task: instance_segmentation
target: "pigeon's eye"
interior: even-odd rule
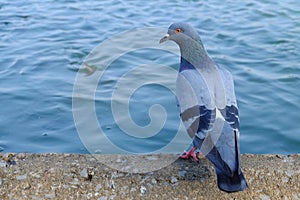
[[[180,28],[178,28],[174,31],[177,33],[181,33],[182,31],[182,29]]]

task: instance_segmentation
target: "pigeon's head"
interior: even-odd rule
[[[171,40],[175,42],[179,45],[180,45],[188,40],[189,41],[191,41],[192,38],[192,41],[200,42],[200,38],[196,30],[190,25],[186,23],[180,22],[176,23],[174,23],[168,28],[168,32],[167,33],[160,41],[160,43],[164,42],[168,40]]]

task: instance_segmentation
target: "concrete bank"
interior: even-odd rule
[[[124,165],[130,162],[136,162],[136,168],[143,164],[143,160],[136,156],[130,158],[125,156],[113,156],[101,155],[96,157],[92,155],[72,154],[21,154],[0,154],[0,199],[96,199],[102,200],[117,199],[225,199],[260,199],[264,200],[273,199],[300,199],[300,155],[291,155],[287,156],[277,155],[242,155],[243,170],[248,182],[249,188],[243,192],[228,194],[218,190],[216,183],[216,178],[212,166],[205,158],[201,157],[199,164],[189,160],[183,160],[179,159],[175,162],[157,171],[141,173],[134,173],[122,172],[102,164],[101,159],[107,162],[115,162]],[[154,165],[156,161],[160,162],[169,156],[173,157],[176,155],[156,155],[151,157]],[[151,171],[152,165],[147,164],[148,171]]]

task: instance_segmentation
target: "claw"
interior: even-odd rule
[[[197,147],[193,147],[193,148],[188,151],[189,152],[185,151],[184,151],[183,155],[180,156],[180,158],[185,159],[189,159],[187,158],[192,157],[195,162],[198,162],[199,161],[197,157],[197,151],[196,153]]]

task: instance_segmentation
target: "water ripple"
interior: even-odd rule
[[[297,135],[299,128],[296,122],[300,120],[298,113],[299,109],[300,59],[300,1],[295,0],[281,1],[261,1],[251,0],[246,2],[228,1],[221,3],[217,0],[209,1],[159,1],[155,2],[114,0],[110,1],[85,1],[71,0],[58,1],[49,0],[41,2],[36,0],[24,1],[11,1],[5,0],[0,2],[0,49],[1,53],[0,86],[1,97],[0,102],[3,107],[0,111],[0,151],[57,152],[86,152],[77,135],[72,117],[71,98],[75,76],[81,63],[91,50],[102,41],[128,29],[151,26],[168,27],[173,21],[187,21],[197,28],[209,53],[219,64],[232,72],[234,76],[241,117],[241,144],[242,152],[255,153],[299,153],[300,140]],[[160,64],[166,64],[176,68],[180,59],[164,52],[150,55],[143,53],[128,56],[123,63],[124,68],[149,59]],[[103,80],[105,85],[104,89],[109,88],[114,80],[108,80],[117,74],[110,74],[107,80]],[[96,97],[96,104],[105,105],[106,98]],[[112,133],[115,125],[106,120],[106,123]],[[140,96],[144,96],[147,90],[141,90]],[[161,98],[162,102],[168,104],[169,100]],[[139,121],[141,125],[148,121]],[[174,124],[168,130],[172,132]],[[138,119],[142,116],[138,115],[134,117]],[[141,109],[144,105],[138,104]]]

